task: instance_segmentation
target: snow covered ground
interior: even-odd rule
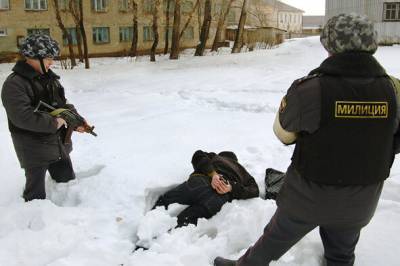
[[[71,266],[142,266],[208,266],[217,255],[236,259],[257,239],[276,208],[276,203],[259,198],[245,201],[234,201],[225,205],[219,214],[208,220],[201,220],[197,227],[191,226],[165,232],[176,224],[175,215],[183,206],[173,206],[168,212],[160,209],[145,214],[155,197],[173,185],[184,181],[191,171],[190,157],[197,148],[209,151],[233,150],[256,179],[262,192],[265,168],[270,167],[286,170],[294,147],[284,147],[274,136],[272,130],[273,119],[282,97],[293,80],[304,76],[327,56],[316,37],[289,41],[278,48],[234,55],[222,54],[197,58],[185,55],[178,61],[170,61],[161,56],[156,63],[149,63],[146,57],[133,62],[126,58],[92,59],[92,69],[56,70],[61,76],[69,99],[87,119],[95,125],[99,138],[88,135],[75,135],[72,157],[78,179],[67,184],[57,184],[47,180],[48,200],[24,203],[20,196],[24,185],[23,171],[19,167],[9,135],[4,108],[0,113],[0,144],[2,150],[0,160],[0,266]],[[370,225],[363,230],[356,252],[356,265],[363,266],[381,265],[390,266],[399,265],[400,241],[400,165],[397,159],[387,182],[376,214]],[[323,251],[317,231],[313,231],[302,240],[274,265],[295,265],[314,266],[321,265]],[[400,76],[399,54],[400,46],[380,48],[376,56],[389,73]],[[138,237],[147,241],[151,249],[133,252]],[[0,85],[10,72],[12,64],[1,64],[0,69]]]

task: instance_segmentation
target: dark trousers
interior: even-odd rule
[[[209,218],[216,214],[228,200],[228,195],[220,195],[211,187],[210,178],[206,176],[195,175],[190,177],[187,181],[177,186],[160,197],[155,206],[167,206],[173,203],[177,203],[185,205],[190,205],[178,215],[178,227],[187,225],[188,224],[197,224],[197,220],[200,218]]]
[[[285,214],[278,207],[278,209],[264,230],[264,233],[253,246],[249,248],[245,254],[238,260],[237,266],[266,266],[272,261],[277,260],[308,233],[318,226],[318,225],[304,222],[294,219]],[[326,262],[328,266],[349,266],[354,264],[355,256],[354,251],[360,235],[361,228],[351,228],[328,226],[323,226],[319,225],[320,234],[323,243]]]
[[[75,178],[75,174],[72,165],[71,159],[69,157],[55,162],[48,165],[36,167],[25,169],[26,183],[23,195],[23,198],[27,201],[38,199],[46,199],[45,184],[45,179],[46,171],[49,171],[50,175],[52,179],[59,183],[67,182]]]

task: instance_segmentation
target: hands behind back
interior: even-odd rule
[[[213,189],[217,191],[218,194],[224,194],[228,193],[232,191],[232,187],[229,183],[229,182],[226,183],[224,182],[222,177],[218,174],[214,174],[212,178],[211,185]]]

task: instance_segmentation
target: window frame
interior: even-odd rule
[[[194,27],[192,26],[188,26],[185,30],[182,37],[184,41],[185,40],[187,41],[194,40]],[[188,33],[189,32],[191,32],[191,36],[189,38]],[[190,31],[188,30],[191,29]]]
[[[182,14],[187,15],[189,15],[193,9],[194,7],[194,3],[192,1],[186,0],[185,2],[184,0],[181,6],[181,10]],[[190,5],[190,8],[187,6]]]
[[[76,29],[75,27],[68,27],[70,28],[66,28],[66,29],[71,36],[72,38],[72,44],[73,46],[77,46],[78,44],[77,38],[77,34],[79,34]],[[68,42],[67,37],[62,34],[63,44],[64,47],[66,47],[68,46]],[[73,32],[75,33],[72,33]]]
[[[167,11],[167,5],[168,1],[170,1],[170,15],[173,15],[174,14],[175,6],[175,1],[171,0],[165,0],[163,2],[163,11],[166,15]]]
[[[47,0],[24,0],[25,11],[47,11],[48,9],[48,2]],[[27,5],[28,1],[30,3],[30,7],[28,9]],[[42,7],[42,1],[44,2],[45,7]],[[37,8],[34,7],[34,3],[37,3]]]
[[[131,26],[120,26],[119,29],[119,42],[121,43],[132,42],[133,36],[133,27]],[[125,37],[127,36],[128,38]]]
[[[130,8],[129,4],[129,0],[119,0],[118,3],[119,7],[118,5],[118,10],[121,12],[127,12]]]
[[[1,4],[0,4],[0,11],[3,10],[10,10],[10,0],[4,0],[3,1],[5,1],[6,4],[7,2],[7,6],[6,7],[2,7]],[[2,1],[3,0],[1,0],[0,1],[0,3],[2,3],[4,3]]]
[[[383,13],[382,17],[384,22],[396,22],[400,21],[400,2],[384,2],[383,5]],[[389,19],[387,15],[388,10],[390,13],[390,11],[394,12],[394,17],[392,20],[391,15],[393,14],[390,14],[390,18]],[[389,5],[393,5],[394,7],[394,9],[390,8],[389,10],[388,7]]]
[[[111,43],[110,28],[111,27],[104,26],[102,27],[92,27],[92,40],[93,44],[100,45],[104,44],[108,44]],[[99,32],[96,32],[100,29],[103,30],[105,29],[107,33],[107,40],[105,41],[99,41]],[[96,37],[95,35],[96,33]],[[103,32],[102,33],[103,35]]]
[[[153,30],[152,31],[152,26],[145,26],[147,25],[143,26],[143,42],[153,42],[155,38]],[[147,38],[146,31],[150,32],[149,33],[150,38]]]
[[[151,0],[143,0],[143,13],[146,15],[153,14],[155,9],[155,1]]]
[[[7,28],[5,27],[1,27],[0,30],[0,37],[7,37],[8,35]],[[2,32],[3,30],[3,34]]]
[[[107,12],[108,4],[109,4],[107,0],[92,0],[91,3],[92,7],[92,11],[101,13],[102,12]],[[101,2],[101,8],[99,8],[99,2]]]

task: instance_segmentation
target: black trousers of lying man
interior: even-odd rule
[[[167,192],[159,198],[154,207],[161,206],[168,208],[169,204],[177,203],[189,206],[178,215],[178,227],[184,226],[190,224],[197,224],[198,218],[209,218],[218,213],[225,203],[234,199],[247,199],[259,196],[259,190],[255,180],[239,162],[235,154],[229,151],[225,151],[218,154],[211,152],[210,153],[199,150],[194,153],[192,160],[192,164],[195,171],[189,176],[188,180]]]

